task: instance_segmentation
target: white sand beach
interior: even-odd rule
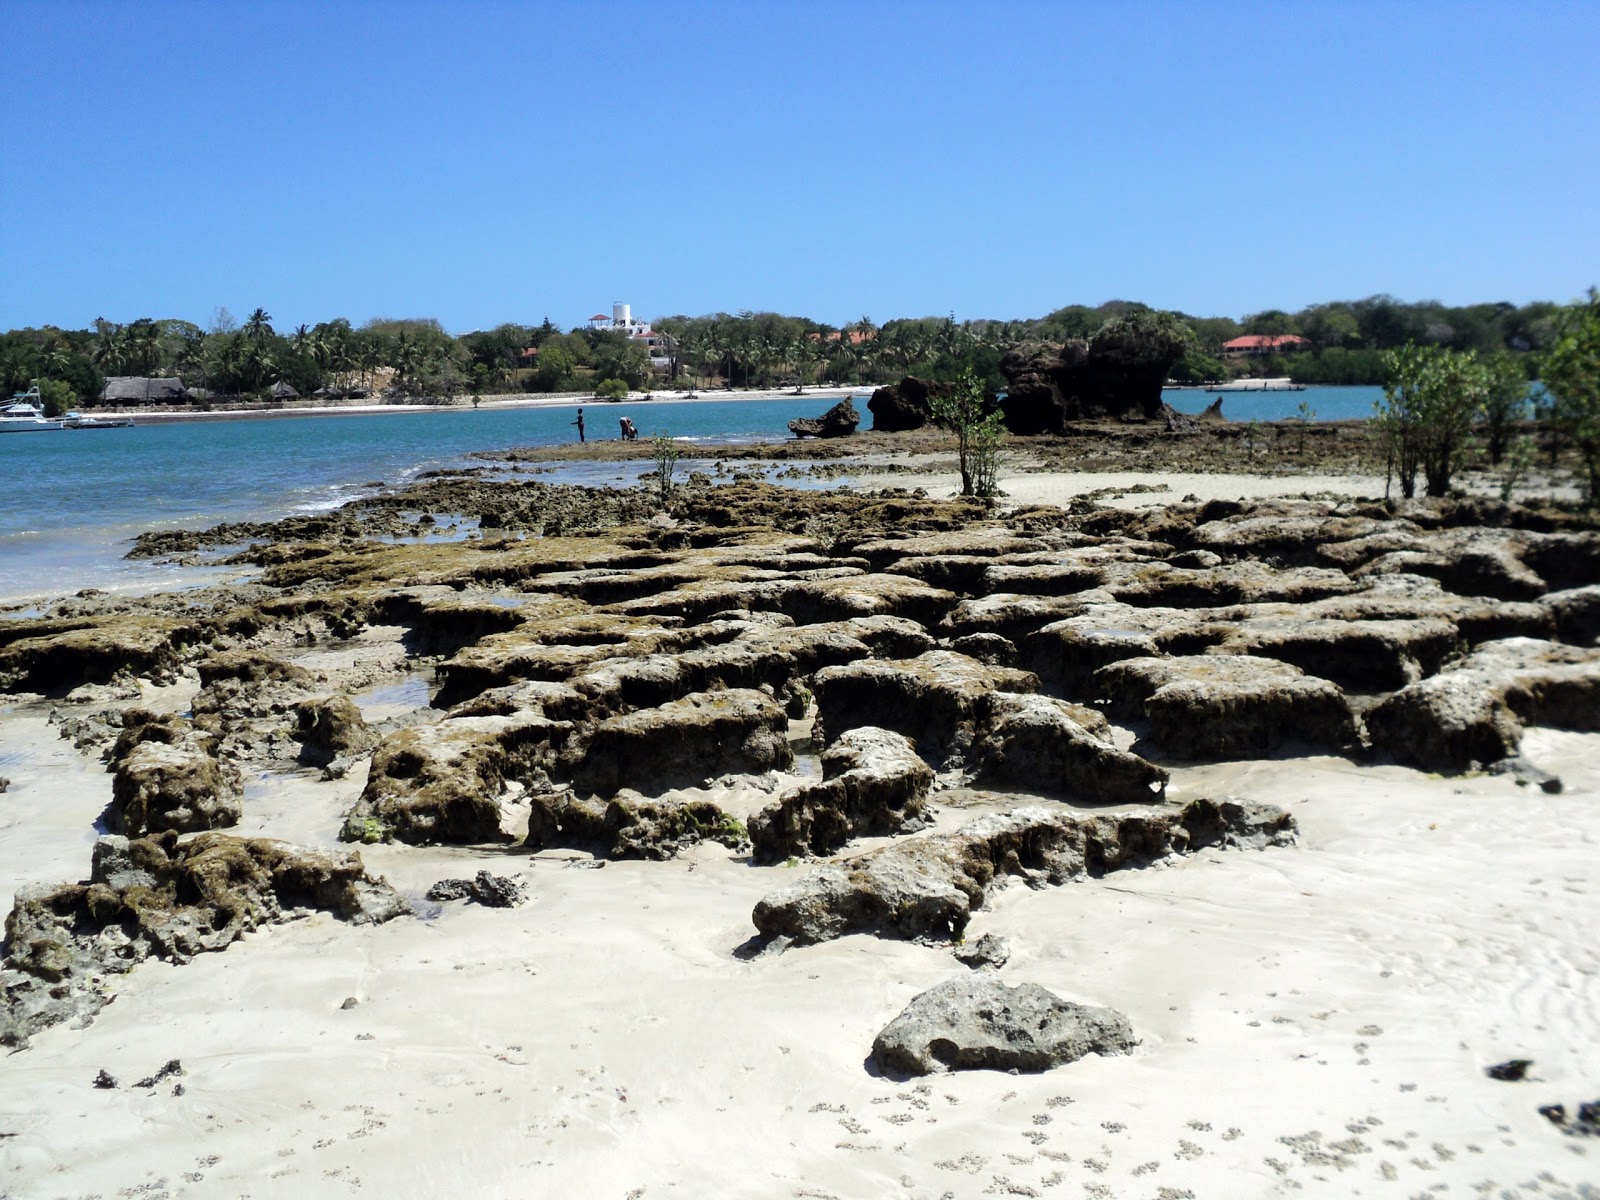
[[[1185,862],[1039,891],[1012,885],[976,918],[971,933],[1009,936],[1015,950],[1002,976],[1126,1012],[1142,1042],[1131,1059],[1090,1058],[1039,1076],[967,1071],[907,1084],[876,1077],[864,1064],[874,1035],[919,990],[966,969],[941,950],[859,936],[744,963],[731,953],[751,932],[749,909],[786,869],[749,867],[717,849],[668,863],[593,862],[568,852],[487,861],[526,880],[532,900],[516,910],[455,907],[432,918],[352,930],[322,915],[273,929],[182,967],[142,964],[88,1029],[52,1028],[4,1062],[0,1191],[13,1197],[438,1195],[729,1196],[1580,1196],[1600,1178],[1600,1151],[1554,1130],[1537,1107],[1593,1097],[1600,1032],[1600,952],[1592,935],[1600,820],[1600,736],[1532,732],[1529,752],[1568,784],[1558,796],[1489,776],[1453,781],[1322,757],[1179,769],[1172,797],[1246,795],[1287,806],[1302,826],[1292,850],[1207,852]],[[40,719],[9,712],[0,876],[12,885],[78,873],[109,779],[75,760]],[[280,780],[248,826],[322,843],[358,783]],[[365,860],[410,894],[487,863],[472,850],[368,847]],[[1514,1056],[1534,1060],[1529,1082],[1495,1082],[1483,1068]],[[183,1063],[182,1089],[130,1086],[174,1057]],[[115,1090],[90,1086],[101,1069],[122,1082]]]

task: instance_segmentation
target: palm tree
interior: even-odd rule
[[[253,341],[260,343],[273,334],[271,323],[271,316],[263,308],[259,307],[253,311],[243,327],[243,333]]]

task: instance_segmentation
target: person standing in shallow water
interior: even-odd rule
[[[584,416],[582,407],[578,407],[577,411],[576,420],[572,423],[576,425],[579,439],[582,444],[585,440]]]

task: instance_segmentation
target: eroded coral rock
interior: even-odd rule
[[[979,779],[1038,792],[1066,794],[1077,800],[1098,803],[1150,803],[1163,801],[1169,773],[1136,754],[1119,749],[1112,741],[1107,721],[1099,712],[1044,696],[996,692],[987,697],[977,755]]]
[[[925,801],[935,775],[905,736],[877,727],[861,727],[847,731],[822,754],[823,781],[793,789],[762,810],[749,823],[755,861],[768,863],[794,856],[830,854],[857,836],[886,835],[912,831],[924,827]]]
[[[794,757],[787,738],[788,719],[782,707],[764,693],[744,687],[697,693],[651,708],[607,718],[597,724],[582,745],[567,757],[564,767],[577,790],[610,796],[626,785],[654,795],[675,787],[699,786],[723,774],[760,774],[791,765]]]
[[[1295,825],[1290,815],[1273,807],[1249,802],[1197,800],[1180,809],[1149,813],[1087,816],[1034,806],[985,816],[951,833],[909,839],[844,862],[825,864],[795,884],[768,895],[755,906],[752,919],[761,937],[808,945],[860,931],[887,937],[944,941],[958,938],[998,877],[1017,876],[1034,886],[1065,883],[1079,876],[1093,876],[1214,845],[1280,846],[1293,840]]]
[[[852,727],[881,726],[910,737],[925,757],[941,759],[970,751],[982,716],[984,698],[995,691],[1031,692],[1037,687],[1037,678],[1029,672],[989,665],[950,651],[932,650],[911,659],[869,660],[821,670],[814,679],[820,726],[830,743]]]
[[[1515,754],[1526,723],[1578,730],[1600,730],[1600,650],[1534,639],[1512,638],[1483,644],[1462,661],[1429,678],[1402,688],[1366,715],[1366,725],[1375,746],[1408,763],[1430,770],[1459,771]]]
[[[90,1019],[111,997],[105,978],[123,974],[150,956],[181,963],[200,953],[222,950],[250,931],[319,909],[354,924],[380,923],[410,911],[404,899],[382,879],[367,874],[357,853],[330,855],[272,840],[206,832],[184,842],[169,833],[135,840],[114,836],[96,842],[89,882],[22,888],[6,923],[6,956],[0,969],[0,1045],[22,1045],[38,1030],[70,1018]]]
[[[215,739],[195,729],[189,721],[175,717],[157,717],[136,710],[125,716],[126,726],[112,749],[113,775],[112,799],[105,816],[107,827],[114,832],[135,836],[164,831],[189,832],[221,828],[236,824],[240,815],[240,780],[236,767],[219,759]]]
[[[1130,1054],[1138,1042],[1126,1017],[1111,1009],[1073,1004],[1030,982],[1010,987],[993,975],[956,976],[918,995],[874,1040],[872,1058],[882,1072],[904,1076],[918,1076],[943,1071],[983,1069],[1037,1073],[1070,1063],[1092,1053],[1105,1056]]]
[[[340,840],[370,842],[396,840],[417,844],[441,842],[471,844],[503,840],[499,796],[507,780],[530,774],[552,764],[575,730],[571,721],[552,720],[535,708],[503,716],[452,717],[432,725],[403,729],[385,738],[374,753],[366,786],[357,802],[346,815]]]
[[[702,800],[650,799],[626,789],[610,799],[577,796],[569,792],[533,797],[525,846],[530,849],[571,848],[608,858],[659,860],[670,859],[688,847],[702,841],[714,841],[736,850],[748,841],[744,826],[714,803]]]
[[[1149,719],[1151,740],[1167,753],[1186,758],[1256,758],[1288,741],[1299,741],[1340,751],[1358,742],[1358,735],[1352,711],[1338,686],[1277,660],[1245,655],[1198,655],[1181,657],[1129,659],[1100,668],[1092,684],[1114,712]]]

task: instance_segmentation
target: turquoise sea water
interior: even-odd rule
[[[402,485],[425,470],[463,465],[473,452],[574,442],[573,407],[528,409],[454,409],[412,414],[212,421],[144,425],[122,430],[70,431],[0,435],[0,477],[6,481],[6,501],[0,508],[0,602],[56,595],[82,587],[174,586],[193,575],[180,568],[122,561],[131,537],[145,529],[178,527],[201,528],[224,521],[250,520],[326,510],[369,490],[368,484]],[[790,419],[818,415],[835,401],[812,396],[770,400],[586,405],[587,433],[592,438],[616,438],[619,417],[631,416],[644,438],[662,433],[700,443],[785,438]],[[1378,388],[1311,388],[1301,393],[1226,394],[1223,415],[1234,420],[1269,420],[1292,415],[1303,400],[1323,419],[1370,416]],[[546,479],[601,485],[635,481],[638,464],[566,464]],[[1174,391],[1166,397],[1179,411],[1198,412],[1215,398],[1202,391]],[[867,418],[865,393],[855,403]]]

